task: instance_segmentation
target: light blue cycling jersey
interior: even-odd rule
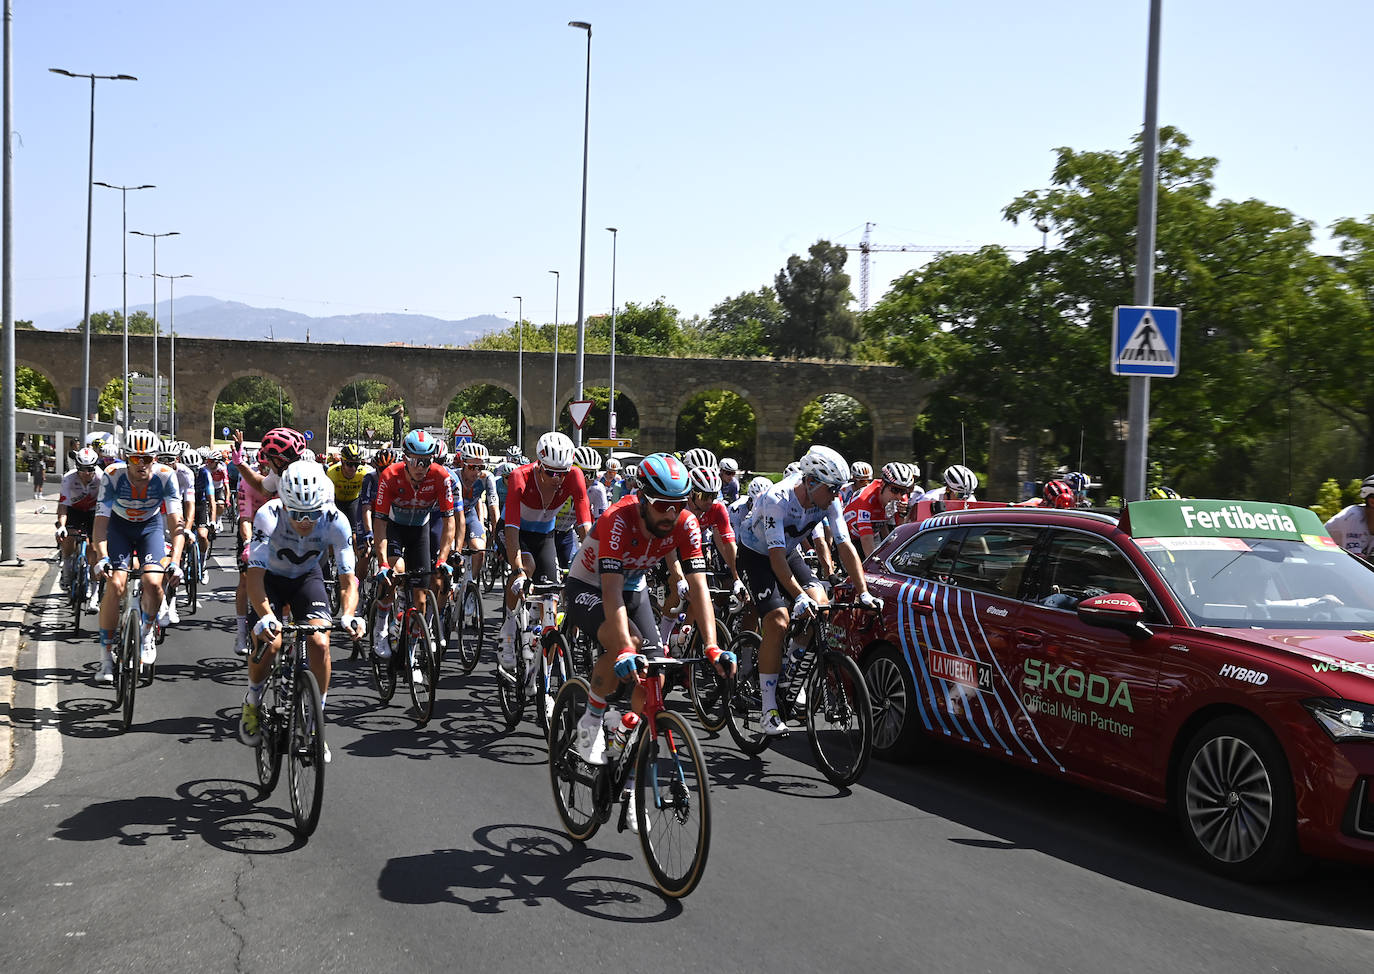
[[[739,543],[760,554],[767,554],[769,549],[778,547],[791,551],[799,546],[800,539],[810,533],[823,521],[828,524],[832,536],[837,542],[850,540],[843,516],[843,510],[837,496],[826,508],[804,507],[795,494],[795,489],[802,479],[801,474],[794,474],[764,491],[755,499],[752,511],[745,517],[738,539]]]
[[[297,532],[286,515],[280,499],[273,499],[260,508],[255,518],[247,563],[249,567],[263,568],[270,574],[297,579],[311,572],[327,548],[333,547],[339,575],[354,574],[355,562],[348,521],[333,504],[326,504],[321,518],[315,522],[309,534],[302,536]]]
[[[154,462],[149,480],[141,486],[134,484],[128,474],[127,463],[120,462],[109,467],[103,475],[96,515],[107,517],[116,516],[133,523],[143,523],[165,510],[181,514],[182,495],[175,470],[163,464]]]

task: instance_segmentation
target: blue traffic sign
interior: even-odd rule
[[[313,440],[313,431],[309,430],[305,430],[303,434],[304,438],[307,442]]]
[[[222,434],[226,437],[230,436],[231,431],[229,427],[227,426],[222,428]]]
[[[1179,370],[1180,308],[1119,306],[1115,309],[1111,353],[1111,371],[1114,375],[1164,377],[1177,377]]]

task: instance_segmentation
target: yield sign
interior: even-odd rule
[[[568,406],[569,412],[574,425],[578,429],[582,428],[593,404],[592,400],[571,401]]]
[[[473,438],[475,434],[471,425],[467,418],[463,416],[453,430],[455,438],[462,437]]]

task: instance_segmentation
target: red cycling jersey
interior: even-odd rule
[[[517,468],[508,477],[504,521],[507,526],[518,526],[520,530],[540,534],[553,532],[558,511],[571,496],[573,502],[573,524],[588,524],[592,521],[585,480],[581,470],[574,466],[551,492],[545,493],[538,482],[537,463],[530,463]]]
[[[883,480],[874,480],[853,497],[844,510],[844,518],[851,535],[857,537],[875,535],[875,524],[892,520],[881,501],[881,494],[884,484]],[[901,500],[906,501],[908,495],[903,494]]]
[[[645,528],[638,511],[639,497],[632,495],[623,498],[607,509],[597,520],[569,570],[569,577],[599,587],[601,573],[619,573],[625,576],[625,590],[645,588],[644,574],[676,548],[686,573],[701,572],[706,568],[700,527],[696,517],[686,510],[681,511],[671,534],[663,538],[654,537]]]
[[[703,534],[709,530],[715,532],[715,538],[717,542],[724,541],[735,542],[736,538],[727,507],[722,501],[716,499],[704,513],[696,515]]]
[[[403,460],[390,465],[378,475],[377,491],[373,506],[374,513],[395,523],[414,526],[428,523],[430,514],[437,512],[440,517],[452,517],[455,510],[452,482],[445,468],[432,462],[418,485],[411,480]]]

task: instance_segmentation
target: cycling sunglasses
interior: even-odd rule
[[[688,502],[686,498],[671,500],[640,493],[644,500],[659,513],[666,514],[678,514],[685,508]]]
[[[146,454],[131,454],[126,457],[126,462],[133,464],[152,464],[155,460],[155,456]]]
[[[560,471],[552,470],[542,465],[541,464],[540,469],[543,474],[553,479],[560,479],[566,477],[571,471]]]
[[[306,521],[313,522],[317,522],[324,514],[324,510],[304,511],[300,511],[288,510],[289,517],[295,521],[302,522]]]
[[[433,459],[429,456],[425,456],[412,454],[405,454],[404,458],[406,463],[421,463],[427,465],[431,463]]]

